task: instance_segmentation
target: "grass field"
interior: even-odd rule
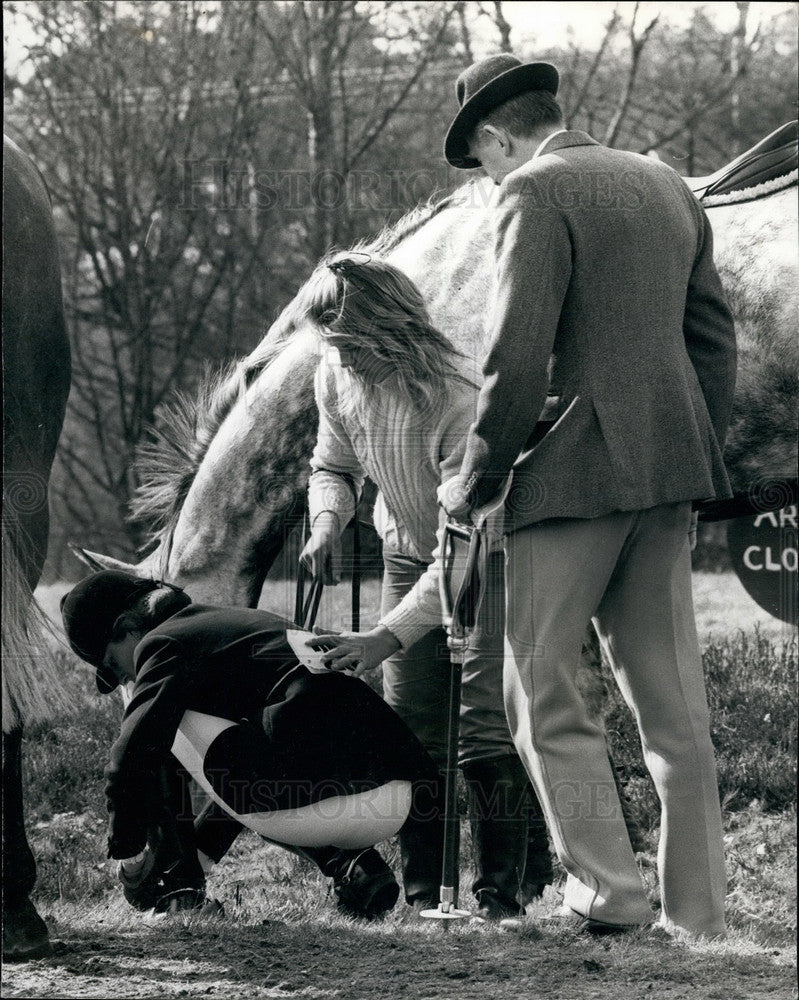
[[[122,711],[117,700],[92,695],[91,671],[62,650],[58,655],[69,678],[79,715],[30,732],[25,744],[29,831],[40,866],[36,902],[48,921],[56,944],[53,956],[21,967],[3,966],[3,997],[338,997],[344,1000],[452,997],[464,1000],[528,996],[566,1000],[654,998],[704,1000],[794,997],[797,661],[796,633],[761,613],[730,574],[695,574],[695,599],[704,655],[724,811],[730,936],[724,943],[680,943],[657,933],[600,941],[539,930],[536,919],[556,908],[561,887],[558,882],[532,910],[519,936],[465,922],[448,931],[417,920],[400,904],[383,922],[371,925],[347,920],[336,912],[326,881],[306,863],[245,833],[210,877],[209,888],[225,905],[226,918],[149,921],[127,907],[117,888],[113,865],[104,858],[105,824],[101,772]],[[615,759],[621,765],[628,797],[644,830],[645,849],[639,854],[640,869],[655,901],[656,803],[627,708],[611,693],[607,715]],[[330,626],[346,625],[346,590],[328,594],[319,620]],[[262,603],[285,612],[293,600],[288,584],[270,583]],[[462,902],[470,900],[471,847],[466,823],[462,839]],[[63,586],[41,591],[40,602],[53,615]],[[376,585],[369,583],[364,596],[364,620],[376,609]],[[396,869],[397,850],[391,843],[382,848]]]

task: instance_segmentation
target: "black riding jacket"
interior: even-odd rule
[[[169,753],[184,712],[189,709],[241,723],[219,735],[209,749],[204,762],[205,773],[215,790],[240,813],[297,807],[334,795],[358,792],[394,779],[421,780],[434,778],[437,773],[432,761],[401,720],[366,683],[338,672],[315,675],[299,664],[284,635],[293,624],[265,610],[190,605],[145,635],[135,650],[136,681],[106,771],[106,797],[110,820],[108,852],[112,858],[127,858],[141,851],[147,842],[148,806],[152,784]]]

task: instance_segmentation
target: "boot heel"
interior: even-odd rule
[[[399,896],[399,886],[391,870],[376,850],[370,848],[344,860],[338,871],[334,876],[333,891],[337,901],[337,909],[346,916],[372,920],[382,916],[393,908]]]

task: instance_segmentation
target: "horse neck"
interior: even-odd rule
[[[183,584],[194,599],[223,604],[255,604],[266,574],[294,524],[292,513],[301,514],[311,452],[316,436],[317,422],[313,394],[313,378],[317,362],[317,338],[307,334],[294,336],[233,407],[209,446],[184,502],[172,537],[168,568],[169,578]]]
[[[389,260],[408,274],[420,288],[428,306],[433,324],[445,334],[460,351],[479,361],[484,357],[486,305],[493,292],[493,267],[489,266],[492,244],[489,233],[488,212],[495,189],[486,182],[472,182],[459,191],[451,206],[432,218],[428,222],[397,245],[389,254]]]
[[[309,463],[317,433],[317,415],[313,395],[313,379],[319,350],[314,335],[298,332],[288,337],[285,344],[226,417],[206,452],[184,502],[172,538],[167,577],[184,585],[194,599],[223,604],[256,604],[265,575],[304,508]],[[492,270],[485,265],[490,243],[484,236],[485,206],[480,196],[469,205],[457,204],[438,213],[395,245],[387,256],[418,283],[429,305],[433,321],[466,355],[481,358],[484,334],[483,319]],[[259,356],[263,342],[250,357]]]

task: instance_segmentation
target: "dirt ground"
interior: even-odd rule
[[[101,890],[81,889],[81,869],[68,868],[60,897],[38,902],[50,927],[54,950],[50,957],[23,965],[2,965],[3,998],[221,998],[340,998],[344,1000],[503,1000],[529,997],[544,1000],[784,1000],[795,997],[795,814],[766,815],[754,806],[728,817],[725,843],[728,865],[728,939],[723,942],[677,942],[658,929],[610,939],[585,938],[567,930],[543,929],[540,919],[556,911],[562,899],[560,879],[533,905],[519,934],[464,921],[448,925],[419,919],[401,901],[382,922],[350,921],[336,911],[328,882],[312,864],[244,832],[209,878],[208,892],[224,904],[225,917],[151,917],[128,908],[114,880]],[[638,860],[652,902],[656,902],[654,838]],[[472,872],[466,843],[461,858],[461,901],[469,907]],[[385,848],[388,862],[396,867],[399,860],[395,846]]]
[[[422,923],[402,911],[379,924],[369,925],[343,920],[323,897],[309,916],[287,907],[281,917],[252,919],[246,906],[229,905],[226,918],[168,918],[152,922],[121,908],[115,901],[82,914],[66,909],[48,918],[54,943],[52,956],[23,965],[3,965],[2,996],[9,998],[165,998],[182,997],[255,998],[322,998],[404,1000],[443,998],[470,1000],[534,997],[544,1000],[643,1000],[786,1000],[795,996],[792,946],[758,946],[734,936],[725,943],[688,944],[676,942],[657,931],[604,940],[579,937],[572,932],[540,932],[532,921],[518,934],[463,922],[444,930],[439,922]]]
[[[556,1000],[585,1000],[589,998],[690,1000],[777,1000],[794,996],[791,971],[781,951],[759,956],[737,956],[721,945],[684,953],[675,963],[675,945],[667,942],[609,944],[548,936],[536,940],[500,932],[441,931],[439,926],[402,935],[365,932],[356,928],[293,927],[274,920],[258,926],[237,925],[235,936],[213,930],[205,921],[165,931],[155,928],[130,932],[105,932],[98,926],[56,941],[53,956],[22,966],[3,966],[3,997],[57,998],[208,997],[231,998],[339,997],[354,1000],[379,995],[382,999],[452,997],[467,1000],[512,997],[538,997]]]

